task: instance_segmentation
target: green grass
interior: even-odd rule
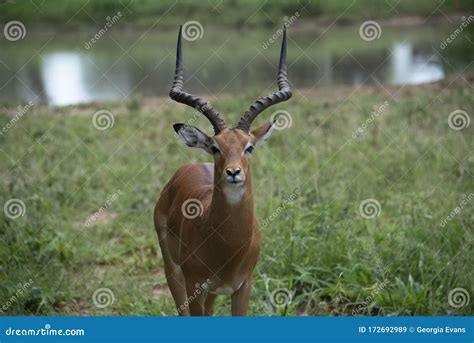
[[[237,0],[198,1],[184,0],[166,0],[156,1],[152,0],[130,1],[100,0],[84,1],[66,1],[57,0],[16,3],[0,0],[0,20],[20,20],[27,24],[79,26],[83,24],[101,25],[107,16],[112,16],[120,11],[124,14],[118,25],[127,26],[132,23],[136,25],[164,27],[174,27],[188,20],[197,20],[204,24],[210,24],[240,26],[270,26],[283,23],[283,17],[294,15],[297,11],[305,21],[317,18],[319,22],[331,22],[336,18],[342,23],[352,23],[363,20],[396,16],[426,16],[447,14],[459,12],[468,12],[472,10],[472,4],[469,0],[451,1],[440,1],[416,2],[408,0],[390,0],[386,1],[368,0],[347,1],[343,0],[323,1],[312,1],[308,0],[298,1],[289,0],[269,1]]]
[[[473,315],[472,284],[473,200],[443,228],[441,223],[466,195],[474,192],[473,124],[459,132],[448,127],[448,114],[457,109],[465,110],[472,118],[474,101],[470,91],[473,85],[458,80],[428,86],[402,89],[393,100],[383,89],[363,88],[356,90],[345,88],[320,90],[316,92],[297,91],[292,101],[278,106],[292,114],[292,128],[274,132],[268,143],[255,151],[252,163],[257,218],[261,224],[275,212],[274,220],[262,228],[262,250],[255,273],[250,313],[256,315],[348,315],[369,296],[376,300],[356,314],[435,315]],[[2,216],[0,230],[0,307],[15,295],[19,284],[32,279],[33,285],[11,302],[7,314],[173,315],[173,302],[166,290],[163,266],[152,221],[152,211],[161,189],[177,168],[185,163],[211,160],[204,152],[188,148],[174,137],[171,125],[192,118],[193,110],[165,101],[159,106],[146,106],[146,102],[139,99],[126,104],[109,103],[60,109],[38,108],[26,114],[0,138],[2,160],[0,186],[2,205],[10,198],[20,198],[27,208],[24,216],[13,220]],[[230,121],[235,121],[256,94],[224,96],[212,103]],[[103,131],[95,130],[91,120],[93,113],[100,109],[110,109],[115,115],[115,126]],[[448,293],[457,286],[466,289],[471,294],[471,302],[459,310],[448,305]],[[94,306],[91,295],[100,287],[110,288],[114,292],[115,302],[102,310]],[[381,206],[379,217],[364,219],[358,211],[361,200],[375,198]],[[270,301],[272,291],[286,287],[293,295],[292,303],[283,308],[274,308]],[[381,106],[387,100],[388,109],[370,123],[360,137],[353,139],[351,134],[370,117],[374,106]],[[86,220],[120,189],[121,193],[93,225],[86,226]],[[229,299],[222,296],[215,307],[218,315],[230,313]],[[0,110],[2,127],[11,120],[13,108]],[[300,190],[298,198],[283,208],[282,203],[296,189]],[[194,124],[209,131],[209,124],[200,117]],[[269,118],[272,111],[267,111],[259,121]]]

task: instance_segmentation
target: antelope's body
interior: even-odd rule
[[[191,164],[180,168],[165,187],[155,209],[155,222],[165,263],[167,279],[174,298],[177,303],[177,311],[181,314],[189,314],[185,306],[188,302],[191,314],[212,314],[212,307],[216,294],[232,295],[233,315],[246,314],[251,282],[251,273],[255,266],[259,252],[260,238],[257,224],[253,212],[253,203],[250,189],[246,190],[250,198],[235,205],[228,204],[222,188],[214,184],[214,164]],[[183,205],[187,199],[195,199],[203,205],[201,214],[194,218],[185,218],[182,213]],[[206,285],[204,290],[209,294],[196,294],[202,283]],[[198,296],[191,301],[186,294]],[[205,313],[202,310],[205,304]]]
[[[259,229],[255,218],[250,168],[250,157],[254,148],[267,140],[273,130],[273,123],[267,123],[253,131],[249,130],[251,122],[267,107],[292,97],[286,78],[286,32],[284,32],[278,81],[279,91],[260,99],[246,112],[235,128],[227,128],[222,118],[203,100],[190,94],[183,92],[183,74],[180,30],[178,41],[176,71],[170,95],[176,101],[195,107],[207,117],[214,127],[215,135],[211,137],[194,127],[183,124],[174,124],[175,130],[186,145],[202,149],[214,156],[214,163],[192,164],[181,167],[163,189],[154,211],[154,221],[164,261],[167,281],[176,305],[177,313],[181,315],[212,315],[214,301],[217,295],[231,295],[232,315],[246,315],[251,292],[252,274],[258,259],[260,244]]]

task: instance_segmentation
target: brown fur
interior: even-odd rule
[[[167,280],[176,305],[177,311],[180,315],[212,315],[216,293],[220,289],[232,289],[232,315],[246,315],[251,291],[252,273],[258,258],[260,246],[259,229],[255,218],[251,182],[249,158],[243,151],[248,142],[254,143],[270,129],[270,123],[265,125],[249,134],[237,129],[226,129],[212,138],[220,147],[221,153],[215,159],[215,163],[185,165],[177,171],[164,188],[155,208],[154,220],[164,261]],[[245,181],[237,187],[243,187],[243,198],[237,203],[229,203],[224,192],[224,187],[232,187],[225,183],[226,171],[229,166],[241,168]],[[192,219],[184,217],[181,208],[186,199],[197,199],[203,206],[202,215]],[[204,283],[208,286],[199,294],[195,291]]]

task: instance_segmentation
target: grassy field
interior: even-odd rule
[[[28,24],[51,25],[72,26],[79,27],[83,24],[101,24],[107,16],[112,16],[118,11],[122,11],[123,17],[117,25],[122,26],[137,25],[173,28],[187,20],[197,20],[203,24],[209,24],[252,27],[257,26],[271,26],[281,22],[285,16],[291,16],[298,11],[304,20],[313,20],[317,18],[319,23],[331,22],[338,18],[341,23],[353,23],[363,20],[378,18],[387,18],[395,16],[440,16],[447,14],[472,11],[472,4],[470,0],[416,2],[408,0],[389,0],[385,1],[369,0],[348,1],[344,0],[323,1],[305,0],[298,1],[288,0],[271,1],[237,0],[215,0],[203,1],[181,0],[145,0],[135,1],[129,0],[117,1],[113,0],[89,1],[63,1],[59,0],[23,2],[15,3],[4,0],[0,0],[0,20],[19,20]]]
[[[274,132],[269,142],[255,151],[252,163],[257,218],[262,225],[262,251],[254,276],[255,281],[250,310],[252,315],[464,315],[473,314],[473,300],[458,309],[450,305],[447,296],[454,288],[464,288],[472,296],[474,198],[468,196],[474,192],[474,124],[458,132],[448,125],[448,115],[455,110],[464,110],[473,118],[472,84],[460,78],[422,87],[388,88],[331,88],[314,91],[298,90],[291,101],[277,107],[290,112],[292,127]],[[152,221],[152,211],[161,189],[177,168],[185,163],[211,160],[203,151],[186,148],[174,135],[171,124],[193,119],[193,110],[176,105],[165,99],[135,99],[125,103],[108,103],[57,109],[33,108],[12,124],[15,108],[1,109],[0,126],[9,128],[0,135],[1,167],[0,186],[2,205],[11,198],[19,198],[25,206],[23,215],[15,219],[2,216],[0,231],[0,309],[7,314],[88,315],[173,315],[174,307],[166,286],[162,262]],[[256,94],[249,94],[216,98],[213,104],[229,121],[236,120]],[[114,116],[114,126],[105,130],[96,130],[91,118],[97,110],[110,110]],[[93,294],[98,288],[109,288],[113,294],[114,302],[103,309],[94,305]],[[292,302],[276,308],[270,300],[278,289],[291,293]],[[365,199],[375,199],[381,206],[372,219],[359,208]],[[217,315],[230,313],[229,298],[223,297],[217,301]],[[199,117],[193,124],[209,131],[209,124]],[[464,200],[464,204],[458,214],[449,215]],[[259,121],[269,118],[272,111],[267,111]]]

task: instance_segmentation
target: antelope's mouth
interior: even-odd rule
[[[235,185],[239,185],[243,184],[245,180],[243,178],[239,177],[227,177],[225,181],[228,184]]]

